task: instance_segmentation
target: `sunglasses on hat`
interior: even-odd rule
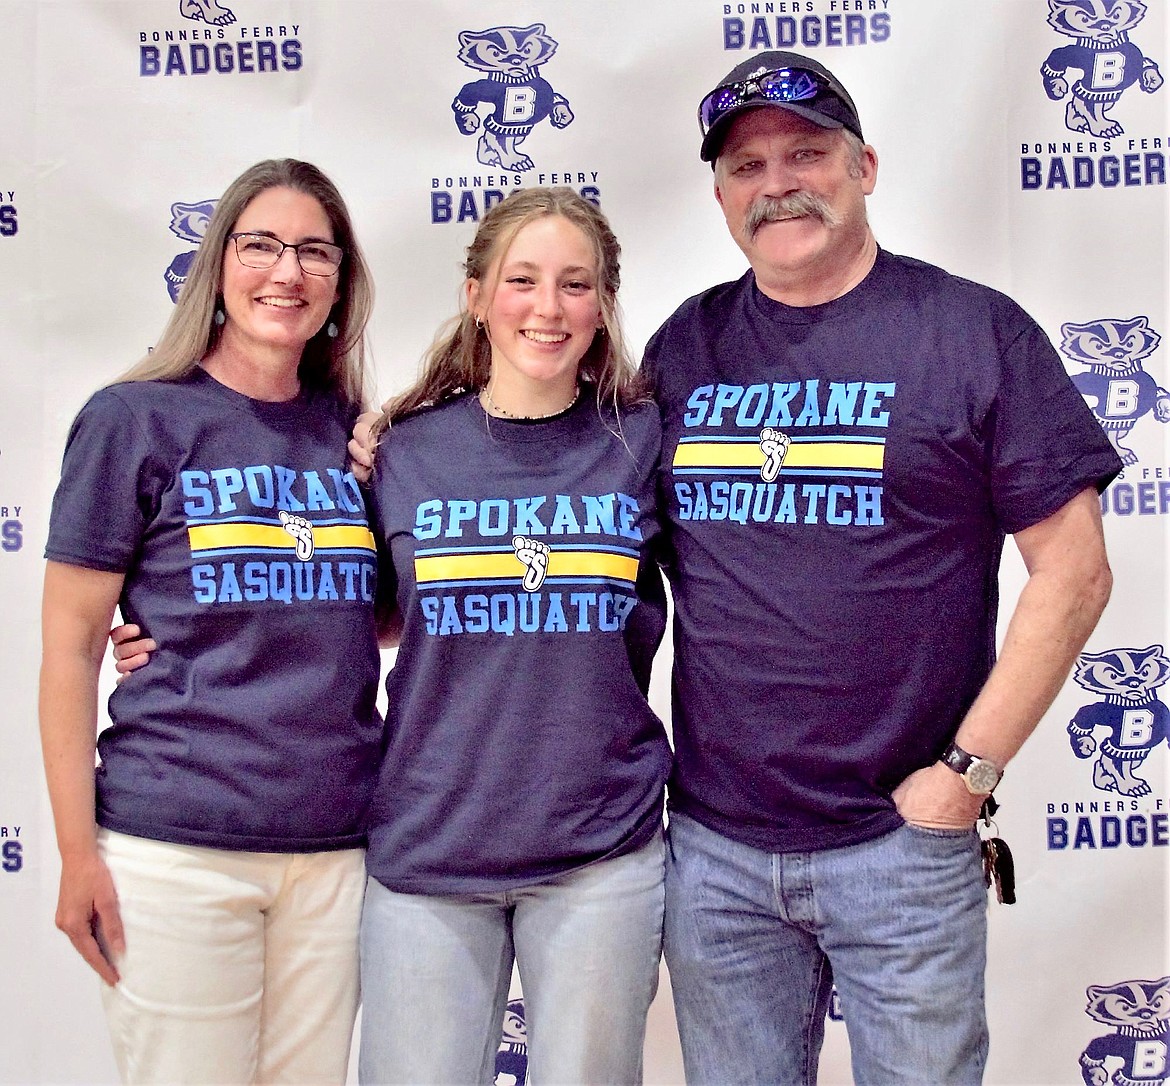
[[[706,136],[714,124],[729,111],[754,100],[781,103],[810,101],[825,90],[830,90],[830,85],[816,72],[792,68],[782,68],[765,72],[741,81],[718,87],[706,96],[699,105],[698,116],[702,134]]]
[[[713,159],[722,140],[719,134],[707,138],[722,121],[747,106],[763,105],[790,106],[793,111],[825,127],[845,127],[861,138],[860,125],[852,101],[845,89],[828,73],[797,66],[786,66],[754,72],[742,79],[720,85],[703,98],[698,108],[698,120],[704,140],[703,159]]]

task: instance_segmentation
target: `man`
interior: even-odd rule
[[[837,984],[858,1084],[980,1082],[988,1045],[983,1000],[986,904],[975,819],[999,777],[1051,703],[1107,601],[1111,586],[1097,496],[1121,465],[1039,327],[1006,296],[879,248],[865,216],[879,167],[848,93],[823,65],[795,53],[765,51],[737,66],[701,104],[702,159],[713,162],[716,199],[752,270],[685,302],[652,339],[646,356],[664,418],[663,489],[671,530],[670,574],[676,604],[674,702],[677,760],[670,793],[666,947],[688,1082],[814,1082],[831,986]],[[998,566],[1005,533],[1013,535],[1029,574],[995,662]]]

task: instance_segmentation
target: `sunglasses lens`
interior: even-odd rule
[[[742,84],[735,85],[719,88],[707,96],[703,101],[700,107],[700,122],[704,135],[716,121],[726,112],[745,101]]]
[[[796,69],[780,69],[757,76],[745,81],[721,87],[710,93],[701,103],[699,113],[701,130],[705,136],[714,124],[728,111],[754,99],[777,102],[793,102],[806,101],[817,97],[821,84],[814,74]]]
[[[804,71],[783,69],[768,74],[759,81],[760,95],[768,100],[785,102],[804,101],[815,98],[819,90],[819,83],[813,76]]]

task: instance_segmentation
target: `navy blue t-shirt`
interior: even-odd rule
[[[285,404],[259,401],[237,394],[198,369],[182,380],[129,382],[102,389],[83,407],[70,432],[52,512],[46,558],[126,576],[119,606],[126,621],[139,624],[160,645],[147,666],[131,675],[109,698],[111,725],[98,736],[97,822],[111,830],[176,843],[265,852],[320,851],[361,845],[363,820],[375,773],[382,726],[375,704],[379,664],[374,625],[375,549],[359,487],[346,469],[345,450],[352,412],[331,396],[307,391]]]
[[[603,419],[588,394],[565,414],[535,423],[488,418],[472,394],[396,422],[378,449],[371,508],[380,538],[390,545],[404,627],[399,656],[387,679],[386,749],[371,812],[367,865],[371,874],[393,891],[431,894],[485,892],[547,880],[577,867],[640,847],[659,829],[670,754],[665,730],[645,700],[651,659],[665,628],[665,591],[648,551],[658,532],[654,490],[661,428],[651,403]]]
[[[1104,487],[1121,465],[1041,329],[1010,298],[922,263],[880,251],[869,277],[842,298],[808,308],[788,307],[762,294],[751,273],[686,301],[653,337],[645,356],[663,416],[662,505],[669,524],[670,576],[675,604],[674,736],[676,760],[669,805],[733,839],[770,851],[816,850],[869,840],[901,824],[889,794],[907,775],[939,758],[994,662],[999,563],[1005,536],[1043,521],[1088,486]]]

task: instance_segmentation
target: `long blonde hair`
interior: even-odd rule
[[[354,407],[364,404],[367,381],[365,330],[373,308],[373,282],[353,229],[349,212],[337,188],[327,176],[310,163],[288,158],[258,162],[233,181],[218,201],[203,240],[171,316],[155,348],[118,380],[127,381],[180,378],[193,371],[217,344],[221,329],[213,320],[220,295],[223,257],[228,236],[249,202],[270,188],[287,187],[311,196],[321,204],[331,224],[335,243],[345,251],[337,285],[341,298],[333,307],[329,317],[338,330],[336,337],[329,337],[324,326],[305,346],[297,372],[303,385],[332,392]]]
[[[464,268],[467,279],[476,280],[492,291],[496,285],[487,281],[492,267],[502,258],[521,229],[540,217],[559,215],[580,229],[593,246],[597,262],[601,324],[579,365],[579,378],[592,388],[599,407],[616,409],[649,399],[648,388],[630,358],[623,336],[617,298],[620,281],[620,247],[604,215],[597,207],[567,187],[536,187],[516,190],[486,213],[466,254]],[[491,347],[485,327],[477,325],[471,312],[462,304],[460,314],[444,325],[424,357],[421,375],[413,386],[388,402],[376,430],[417,409],[438,404],[459,394],[486,386],[491,372]]]

